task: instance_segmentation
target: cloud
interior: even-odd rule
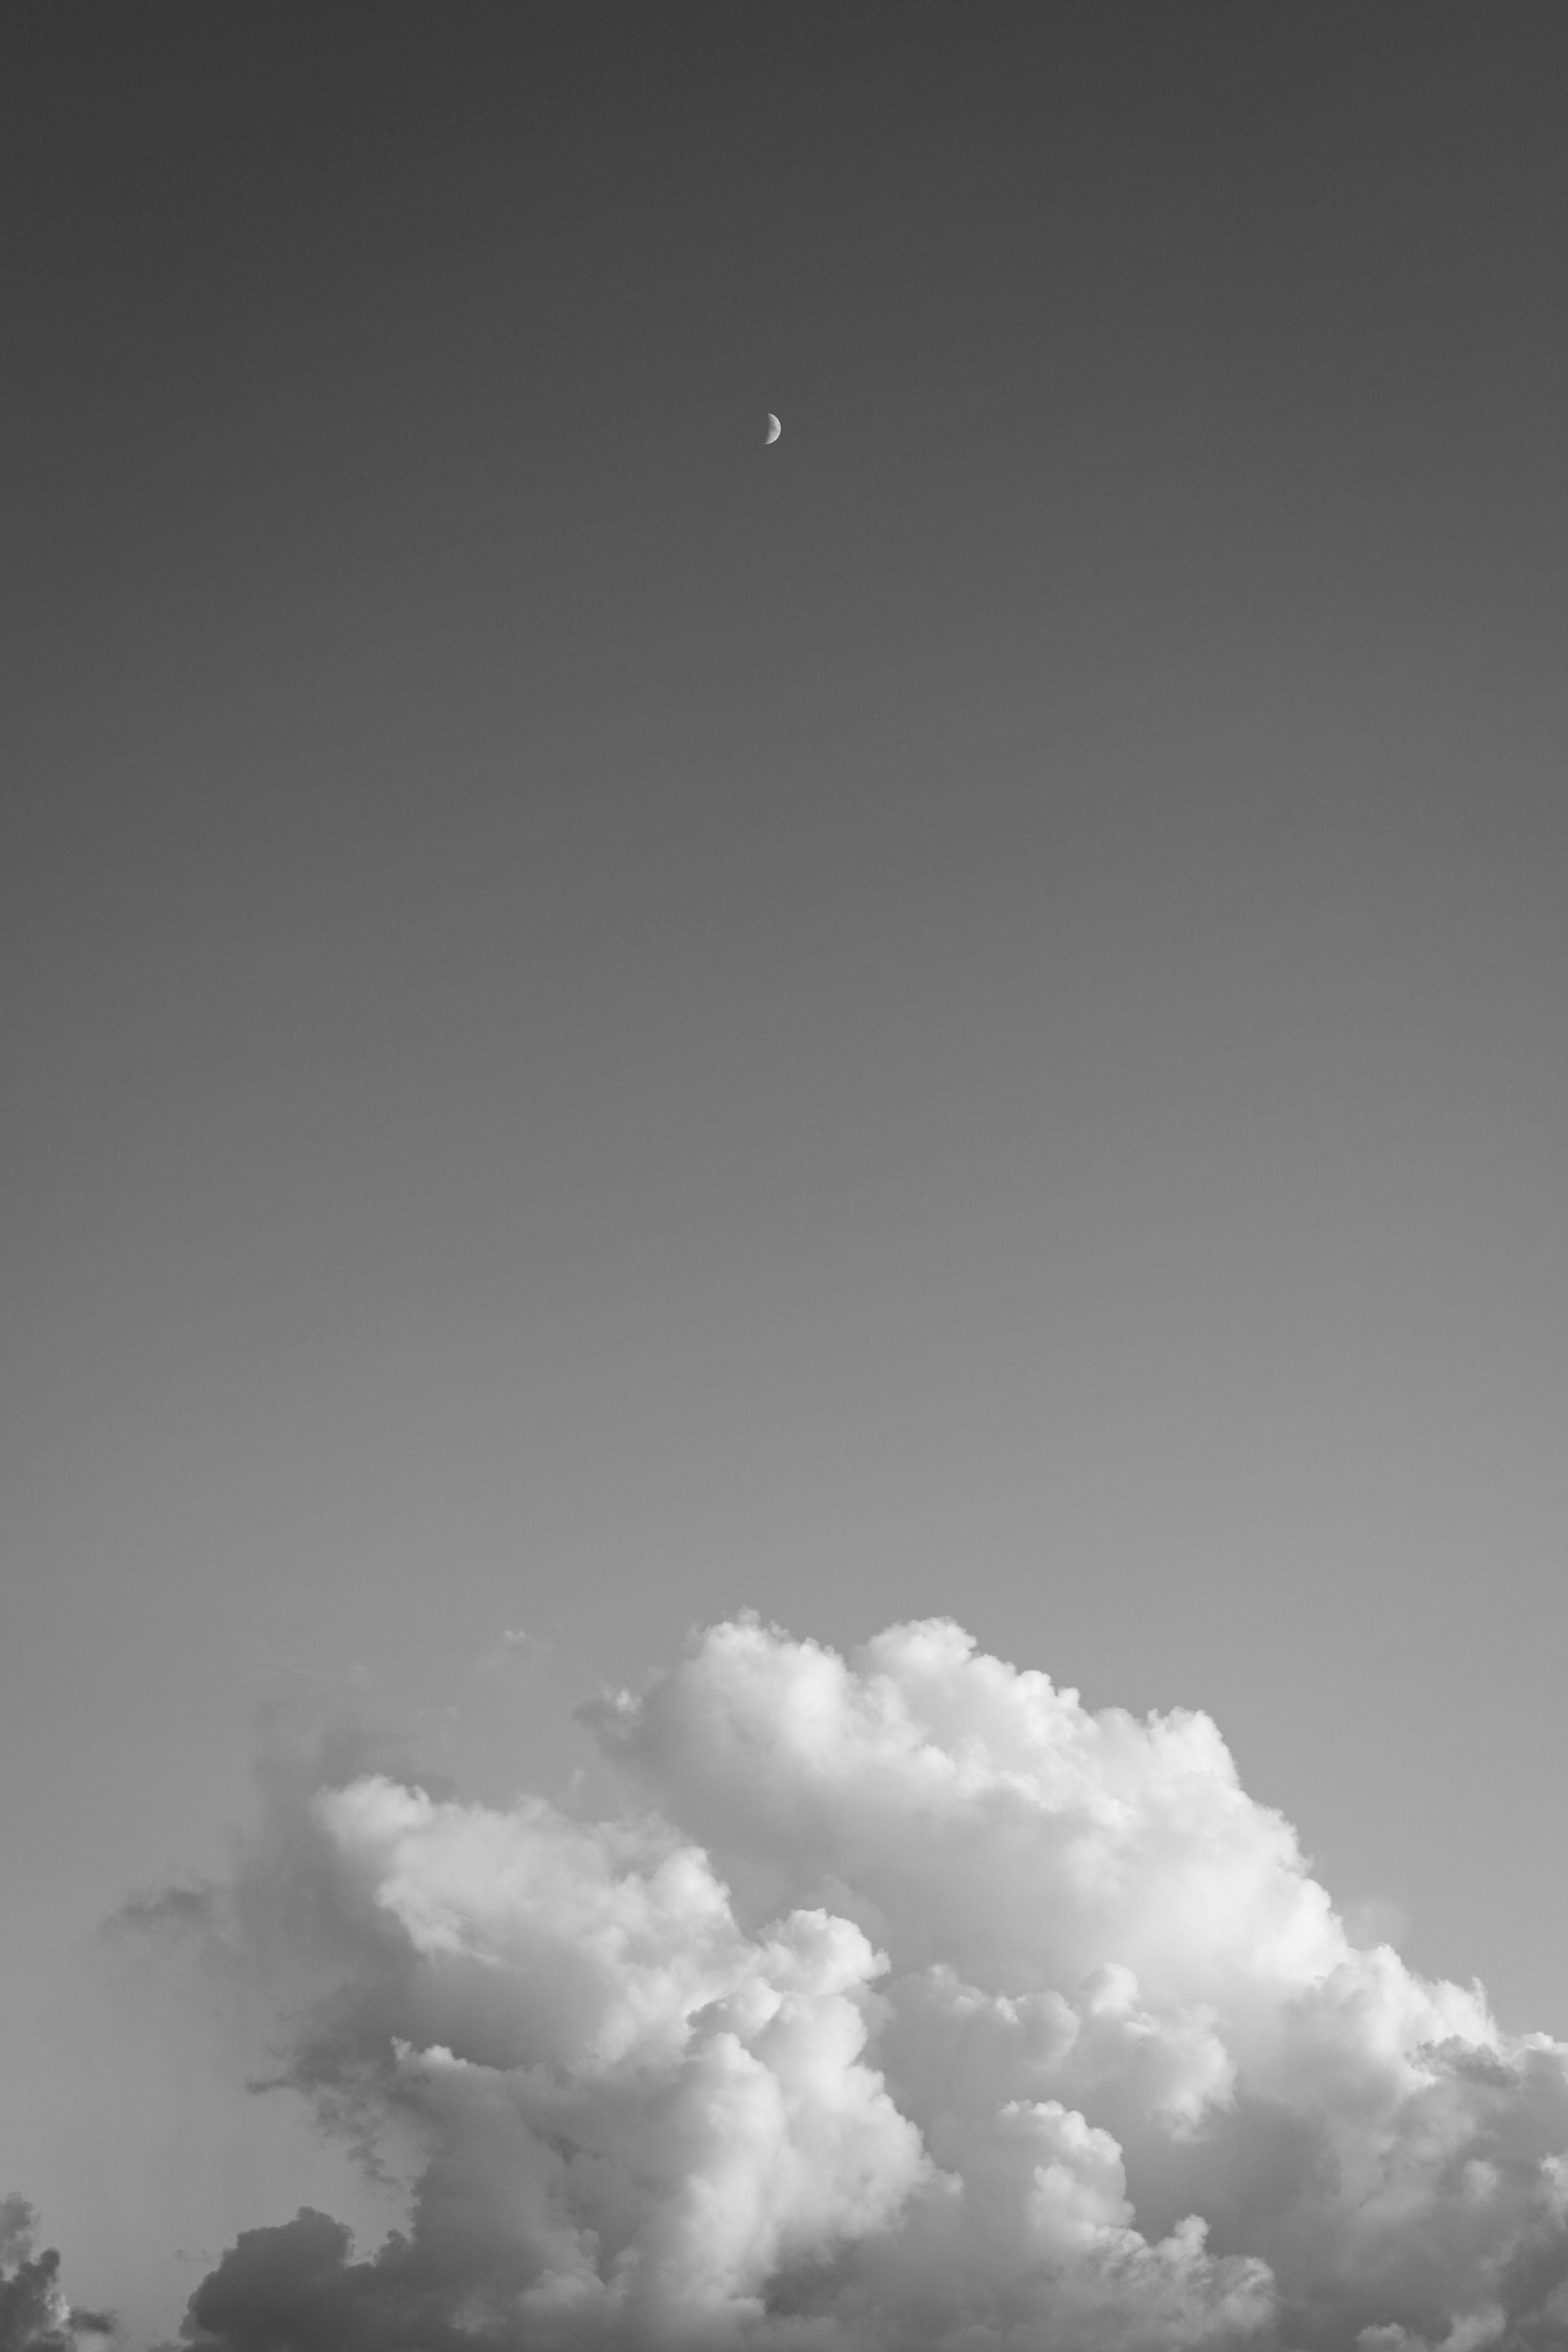
[[[59,2284],[59,2253],[52,2248],[37,2252],[36,2214],[26,2199],[15,2192],[0,2200],[0,2352],[73,2352],[115,2333],[114,2315],[70,2306]]]
[[[501,1678],[547,1667],[555,1654],[554,1644],[521,1627],[504,1629],[495,1643],[475,1661],[474,1671],[480,1675]]]
[[[713,1628],[647,1689],[584,1710],[603,1751],[627,1774],[636,1803],[621,1820],[584,1822],[536,1798],[500,1811],[432,1793],[385,1769],[285,1778],[209,1926],[228,1968],[275,2010],[277,2070],[384,2170],[412,2181],[408,2228],[364,2260],[324,2214],[245,2233],[194,2296],[184,2335],[196,2352],[713,2347],[713,2352],[1163,2352],[1180,2347],[1310,2352],[1540,2352],[1568,2346],[1568,2049],[1499,2030],[1479,1990],[1420,1979],[1388,1946],[1354,1944],[1281,1816],[1246,1795],[1216,1727],[1202,1715],[1091,1714],[1044,1676],[984,1655],[949,1622],[895,1626],[847,1659],[746,1618]]]

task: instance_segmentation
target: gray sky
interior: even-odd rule
[[[745,1606],[837,1644],[935,1612],[1100,1704],[1211,1709],[1253,1793],[1293,1820],[1333,1895],[1431,1972],[1482,1979],[1508,2023],[1568,2032],[1563,1861],[1568,908],[1564,21],[1554,8],[900,5],[36,14],[6,32],[5,831],[0,1832],[7,1876],[0,2180],[36,2200],[78,2285],[168,2325],[226,2234],[349,2193],[300,2125],[238,2090],[219,2046],[171,2059],[151,1987],[92,1955],[95,1927],[130,1891],[218,1864],[247,1798],[258,1707],[360,1708],[481,1794],[565,1783],[588,1757],[571,1705],[676,1656],[688,1629]]]

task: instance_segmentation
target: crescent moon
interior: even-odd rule
[[[769,413],[767,418],[767,428],[765,437],[765,445],[771,445],[780,437],[782,428],[778,415]]]

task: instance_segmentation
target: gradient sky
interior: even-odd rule
[[[676,1656],[689,1628],[744,1606],[837,1643],[933,1612],[1103,1703],[1211,1709],[1252,1791],[1292,1818],[1335,1897],[1432,1972],[1483,1979],[1507,2023],[1568,2032],[1564,1526],[1568,1524],[1568,18],[1554,5],[1012,6],[50,8],[13,15],[0,82],[5,193],[3,1435],[0,1823],[6,1876],[0,2179],[37,2201],[79,2294],[171,2319],[226,2231],[348,2194],[275,2103],[245,2098],[215,2046],[182,2060],[92,1939],[128,1893],[217,1864],[247,1797],[258,1707],[367,1712],[476,1790],[563,1785],[587,1756],[571,1706]]]

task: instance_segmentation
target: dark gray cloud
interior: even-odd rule
[[[112,2314],[69,2305],[60,2284],[60,2253],[53,2248],[37,2249],[37,2216],[27,2199],[15,2191],[0,2200],[0,2352],[78,2352],[83,2339],[112,2335],[116,2324]]]
[[[193,2295],[182,2336],[200,2352],[444,2352],[444,2347],[475,2341],[461,2326],[450,2283],[424,2276],[418,2257],[403,2236],[394,2233],[373,2262],[353,2262],[348,2229],[327,2215],[305,2207],[288,2224],[244,2231]]]

